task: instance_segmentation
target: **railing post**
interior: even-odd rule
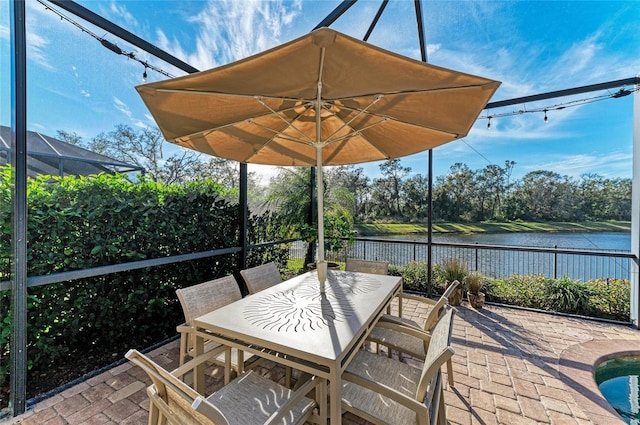
[[[478,266],[479,262],[478,260],[479,254],[479,250],[476,246],[475,251],[475,271],[478,271]],[[476,243],[477,245],[477,242]]]
[[[557,279],[557,256],[558,256],[557,252],[558,251],[554,252],[553,271],[553,278],[556,279]],[[557,245],[554,245],[554,249],[557,250]]]
[[[632,219],[631,230],[631,251],[635,258],[632,260],[632,269],[630,291],[630,318],[632,323],[638,328],[640,328],[640,266],[638,263],[640,256],[640,94],[637,90],[634,95],[633,116],[633,145],[632,168],[632,202],[631,215]]]

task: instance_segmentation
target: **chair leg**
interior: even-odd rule
[[[291,384],[292,368],[289,366],[285,366],[285,385],[287,388],[291,388]]]
[[[452,361],[450,358],[447,362],[447,370],[448,382],[450,387],[454,387],[453,369],[452,365]]]
[[[323,425],[327,423],[328,415],[327,402],[328,398],[327,393],[327,381],[323,379],[323,382],[317,387],[315,392],[316,394],[316,402],[318,403],[319,409],[320,423]]]
[[[160,414],[159,410],[156,405],[152,402],[150,402],[149,409],[149,417],[148,424],[151,425],[159,425],[160,423]]]
[[[179,366],[182,366],[184,363],[187,355],[188,337],[185,333],[181,333],[180,345],[180,349]]]
[[[438,425],[447,425],[446,414],[446,407],[444,401],[444,390],[441,385],[440,390],[441,391],[438,410],[437,419]]]

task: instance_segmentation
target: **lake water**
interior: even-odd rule
[[[431,257],[434,263],[439,264],[449,258],[455,257],[464,261],[470,269],[478,270],[490,276],[509,276],[513,274],[543,274],[549,277],[558,277],[567,276],[585,281],[600,278],[629,279],[631,271],[631,260],[627,258],[612,257],[608,255],[581,255],[569,253],[541,252],[476,248],[470,246],[465,248],[445,245],[435,245]],[[588,251],[617,251],[628,253],[631,248],[631,234],[623,232],[595,233],[498,233],[465,235],[461,234],[433,234],[434,243],[445,243],[471,245],[507,246],[573,249]],[[360,239],[348,248],[347,256],[376,260],[381,260],[400,265],[413,261],[425,261],[429,255],[427,245],[415,245],[410,242],[427,242],[427,235],[412,234],[365,238]],[[366,239],[393,240],[394,242],[369,242]],[[395,241],[407,241],[402,244]]]
[[[576,233],[572,232],[562,233],[542,233],[534,232],[524,233],[496,233],[460,234],[433,234],[433,241],[437,242],[496,245],[557,248],[562,248],[629,251],[631,247],[631,233],[620,232],[586,233]],[[411,234],[377,237],[371,237],[377,239],[386,239],[420,241],[427,241],[427,234]]]

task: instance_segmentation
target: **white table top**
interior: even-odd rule
[[[335,366],[350,350],[379,316],[401,286],[401,277],[350,272],[328,271],[325,295],[320,295],[316,272],[310,272],[291,279],[197,318],[194,322],[196,328],[205,330],[298,357],[322,365]]]

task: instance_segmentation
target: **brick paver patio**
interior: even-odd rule
[[[627,326],[533,312],[497,306],[489,306],[475,311],[464,303],[458,309],[454,327],[454,371],[455,387],[445,389],[446,417],[450,424],[508,425],[547,424],[577,424],[612,425],[624,423],[601,397],[593,378],[593,366],[601,359],[617,352],[640,351],[640,331]],[[125,363],[53,396],[35,405],[25,415],[1,422],[29,425],[81,424],[146,424],[149,404],[145,389],[149,382],[142,371]],[[153,358],[168,369],[177,367],[178,342],[174,341],[149,353]],[[267,362],[260,372],[276,379],[283,379],[283,369]],[[404,305],[405,315],[419,316],[423,313],[412,302]],[[347,425],[364,425],[368,422],[346,414],[343,421]],[[221,379],[215,379],[209,388],[221,385]],[[212,367],[210,373],[220,377],[220,370]]]

